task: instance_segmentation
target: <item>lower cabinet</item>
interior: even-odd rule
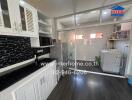
[[[45,71],[43,71],[29,82],[26,82],[28,83],[24,85],[19,88],[14,92],[15,96],[15,99],[18,100],[46,100],[55,87],[57,83],[57,76],[55,72],[56,70],[56,65],[54,65],[57,63],[52,62],[54,63],[53,65],[52,63],[47,66],[44,70]]]
[[[32,82],[29,82],[29,83],[23,86],[17,90],[16,90],[15,94],[16,98],[16,100],[36,100],[35,94],[35,90],[34,85]]]
[[[37,86],[36,91],[37,95],[36,95],[38,99],[39,100],[46,100],[46,99],[48,95],[48,89],[49,91],[48,86],[47,82],[48,84],[47,77],[49,75],[46,75],[48,70],[47,69],[42,73],[41,72],[40,76],[38,76],[36,81],[35,84]]]

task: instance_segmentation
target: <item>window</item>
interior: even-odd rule
[[[90,34],[90,39],[92,39],[96,38],[96,34],[95,33],[93,34],[94,33]]]
[[[98,32],[96,33],[91,33],[90,35],[90,39],[99,39],[103,38],[103,33]]]
[[[83,39],[83,35],[76,35],[76,39]]]

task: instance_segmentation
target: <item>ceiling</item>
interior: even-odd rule
[[[100,15],[100,11],[98,9],[97,11],[93,11],[86,13],[76,15],[76,21],[78,25],[89,23],[95,22],[99,22]],[[74,21],[74,16],[69,16],[69,17],[58,19],[57,22],[61,23],[63,26],[68,27],[74,26],[75,22]]]
[[[124,9],[125,7],[125,12],[124,16],[120,17],[115,17],[111,16],[111,8],[108,8],[100,10],[96,10],[85,13],[80,14],[76,15],[76,17],[74,20],[74,16],[65,17],[57,20],[57,22],[63,25],[63,27],[67,28],[74,27],[75,25],[75,20],[76,18],[76,22],[78,26],[87,25],[95,24],[100,23],[100,21],[104,22],[115,21],[128,20],[132,18],[132,4],[127,4],[129,5],[123,5]]]
[[[125,1],[130,1],[128,0],[24,0],[29,3],[33,6],[38,9],[42,12],[51,17],[56,17],[65,15],[73,13],[73,7],[74,9],[73,3],[73,1],[77,1],[75,2],[74,3],[76,6],[76,10],[77,12],[86,10],[95,8],[100,7],[104,5],[108,5],[114,3]]]

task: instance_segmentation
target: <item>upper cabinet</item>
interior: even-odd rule
[[[38,11],[38,19],[39,31],[39,35],[52,35],[52,19]]]
[[[36,21],[38,24],[38,32],[39,34],[37,35],[41,36],[37,38],[31,38],[31,46],[33,47],[37,47],[37,48],[39,47],[44,48],[51,47],[54,45],[50,46],[52,45],[48,46],[40,46],[40,41],[40,37],[50,37],[50,38],[54,39],[56,35],[53,33],[57,32],[55,30],[55,22],[53,18],[45,15],[45,14],[40,11],[38,11],[37,16],[38,16],[38,20]]]
[[[10,28],[11,28],[11,25],[9,12],[7,0],[2,0],[0,1],[1,3],[1,8],[2,12],[1,12],[3,16],[3,23],[5,27]]]
[[[38,37],[38,21],[37,10],[33,7],[27,3],[21,0],[0,0],[0,34],[5,35],[10,35],[21,36],[34,37]]]
[[[11,12],[9,8],[9,5],[8,0],[0,0],[0,32],[13,32],[13,30],[11,29],[13,29],[11,17],[9,16],[11,16]]]
[[[20,17],[18,18],[20,23],[19,26],[20,24],[21,34],[25,34],[31,36],[32,37],[33,36],[34,38],[35,34],[37,37],[38,33],[38,19],[37,10],[27,3],[25,2],[21,2],[20,1],[19,6]]]

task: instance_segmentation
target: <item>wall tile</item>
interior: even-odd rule
[[[10,65],[14,64],[30,59],[34,57],[33,50],[31,49],[30,38],[25,37],[21,37],[7,36],[0,36],[0,68],[6,67]]]

